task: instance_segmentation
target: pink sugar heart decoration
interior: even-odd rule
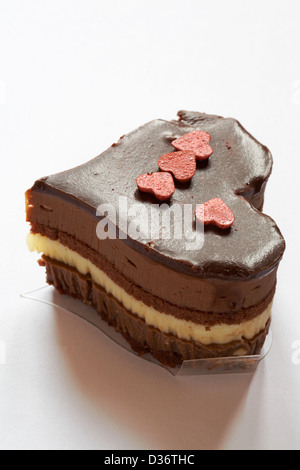
[[[228,229],[234,223],[235,217],[233,213],[229,207],[225,203],[221,198],[215,198],[210,200],[205,203],[198,206],[195,211],[195,216],[197,221],[204,224],[204,225],[213,224],[217,226],[222,229]]]
[[[195,155],[193,151],[179,151],[166,154],[160,157],[158,161],[158,165],[160,169],[165,172],[171,172],[177,181],[186,182],[192,179],[196,171],[196,159]]]
[[[171,174],[167,172],[154,172],[141,175],[136,179],[137,185],[140,191],[147,193],[152,193],[157,199],[162,200],[167,200],[171,198],[175,191],[175,187],[173,178]]]
[[[200,131],[195,131],[188,133],[173,141],[172,144],[176,149],[181,151],[185,151],[189,150],[194,152],[197,160],[206,160],[212,155],[213,151],[212,147],[209,144],[211,137],[208,132]]]

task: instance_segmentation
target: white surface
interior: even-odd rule
[[[1,180],[0,360],[6,349],[6,365],[0,365],[0,449],[9,449],[300,449],[300,355],[293,347],[300,347],[299,284],[299,217],[300,99],[299,28],[300,4],[298,0],[252,1],[153,0],[147,4],[132,0],[63,0],[0,0],[0,134]],[[77,165],[97,155],[123,134],[154,118],[172,119],[181,108],[235,117],[273,152],[274,170],[266,192],[265,212],[274,217],[287,240],[287,250],[279,271],[278,288],[274,305],[273,342],[271,353],[253,376],[244,375],[174,378],[163,370],[132,356],[105,338],[96,329],[73,316],[19,297],[21,293],[44,285],[44,273],[35,262],[35,256],[27,252],[24,240],[27,229],[24,219],[24,192],[39,177]]]

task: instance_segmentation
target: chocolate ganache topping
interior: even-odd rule
[[[126,196],[128,206],[134,205],[161,213],[160,205],[153,195],[140,192],[136,185],[136,179],[139,175],[158,171],[157,162],[160,156],[174,151],[172,141],[194,130],[202,130],[210,134],[213,153],[209,159],[203,162],[197,162],[196,172],[192,180],[186,183],[175,182],[175,192],[164,210],[172,212],[173,204],[191,205],[193,213],[197,206],[215,198],[221,198],[232,211],[235,217],[234,225],[228,230],[221,230],[216,227],[206,227],[203,247],[198,250],[186,250],[186,239],[164,238],[152,240],[151,235],[135,239],[128,237],[122,241],[141,254],[172,269],[193,276],[205,278],[238,279],[249,279],[259,277],[268,273],[277,266],[282,257],[285,246],[284,240],[275,222],[268,216],[262,213],[264,190],[272,169],[272,157],[270,151],[247,132],[237,120],[194,112],[180,111],[178,121],[153,120],[125,136],[96,158],[74,169],[38,180],[31,190],[43,194],[51,195],[65,205],[69,204],[83,211],[98,220],[97,209],[99,205],[110,204],[115,208],[117,216],[117,227],[119,218],[119,196]],[[87,233],[87,228],[78,224],[72,230],[77,233],[77,238],[87,244],[92,237],[96,237],[96,233]],[[151,227],[155,233],[157,227]]]

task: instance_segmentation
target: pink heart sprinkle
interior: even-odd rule
[[[152,193],[157,199],[162,200],[169,200],[175,191],[175,187],[173,178],[171,174],[167,172],[152,172],[154,173],[149,173],[138,176],[136,181],[138,187],[140,191],[148,193]]]
[[[195,155],[193,151],[180,151],[166,154],[160,157],[158,161],[158,165],[161,170],[167,172],[171,172],[176,179],[181,182],[186,182],[192,179],[196,171],[196,160]]]
[[[197,160],[205,160],[209,158],[212,154],[213,150],[209,144],[211,137],[208,132],[200,131],[194,131],[189,133],[188,133],[173,141],[172,144],[177,150],[185,151],[189,150],[194,151]]]
[[[205,203],[200,205],[196,208],[195,213],[196,220],[205,225],[210,224],[214,224],[222,229],[226,229],[230,227],[234,223],[235,217],[233,213],[223,200],[219,198],[215,198],[210,200]]]

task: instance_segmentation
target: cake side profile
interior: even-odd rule
[[[98,157],[74,169],[38,180],[26,194],[27,220],[32,225],[28,240],[29,248],[42,254],[42,264],[46,267],[47,281],[63,294],[71,295],[94,307],[101,316],[124,336],[135,350],[142,354],[148,351],[165,364],[173,366],[187,359],[253,354],[260,352],[270,325],[272,303],[275,292],[277,269],[285,248],[284,240],[274,221],[262,212],[265,187],[272,170],[272,157],[268,149],[259,143],[235,120],[193,112],[180,111],[178,121],[155,120],[124,136]],[[174,163],[173,152],[179,157],[187,150],[176,149],[171,143],[197,130],[210,135],[208,159],[199,161],[193,167],[190,180],[174,181],[170,199],[163,201],[156,198],[154,194],[140,190],[136,182],[139,175],[160,174],[157,162],[165,155],[164,164]],[[187,207],[194,213],[199,205],[220,198],[235,216],[232,226],[224,229],[210,224],[204,227],[203,245],[188,249],[186,238],[175,233],[178,226],[174,213],[184,214]],[[144,231],[133,216],[139,213],[139,223],[150,215],[150,229]],[[187,224],[191,237],[196,231],[194,218]],[[165,221],[170,223],[170,233],[166,236]]]

